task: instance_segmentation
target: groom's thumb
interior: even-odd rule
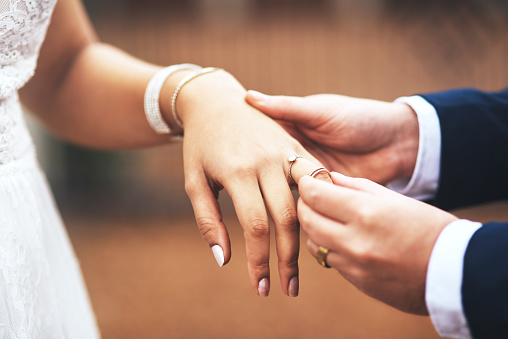
[[[269,116],[276,119],[293,122],[302,122],[308,120],[309,114],[305,108],[305,102],[302,97],[280,96],[269,96],[253,90],[248,90],[245,100],[252,106]]]

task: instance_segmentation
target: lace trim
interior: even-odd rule
[[[0,98],[7,98],[15,91],[23,86],[33,74],[36,64],[36,59],[44,38],[56,0],[0,0]]]

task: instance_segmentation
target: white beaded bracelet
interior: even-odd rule
[[[168,78],[174,73],[180,70],[187,69],[199,70],[203,68],[193,64],[179,64],[177,65],[173,65],[162,69],[155,74],[151,79],[146,89],[144,99],[144,111],[149,124],[157,134],[167,134],[171,133],[171,129],[162,116],[159,104],[160,92],[167,78]]]
[[[180,81],[173,95],[172,102],[172,111],[174,119],[182,129],[184,127],[183,123],[179,117],[176,110],[176,103],[178,95],[181,90],[187,83],[196,78],[202,75],[216,71],[222,70],[221,68],[209,67],[208,67],[196,71],[188,75]]]

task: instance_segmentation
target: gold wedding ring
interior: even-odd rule
[[[319,264],[326,268],[330,268],[330,267],[326,262],[326,258],[329,251],[328,249],[322,246],[319,246],[318,249],[316,256],[316,259]]]
[[[296,183],[291,174],[291,168],[298,158],[304,158],[295,154],[291,154],[287,159],[288,163],[289,161],[288,181],[290,185],[296,185]]]

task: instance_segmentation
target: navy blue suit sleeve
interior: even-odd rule
[[[448,91],[422,95],[427,101],[435,107],[439,118],[442,138],[440,176],[437,193],[435,199],[432,203],[443,209],[449,209],[508,198],[508,89],[498,92],[484,92],[474,89],[457,89]]]
[[[470,330],[474,338],[480,339],[493,338],[506,338],[508,334],[508,222],[502,223],[487,223],[475,232],[468,245],[464,260],[462,291],[462,299],[463,307]]]

